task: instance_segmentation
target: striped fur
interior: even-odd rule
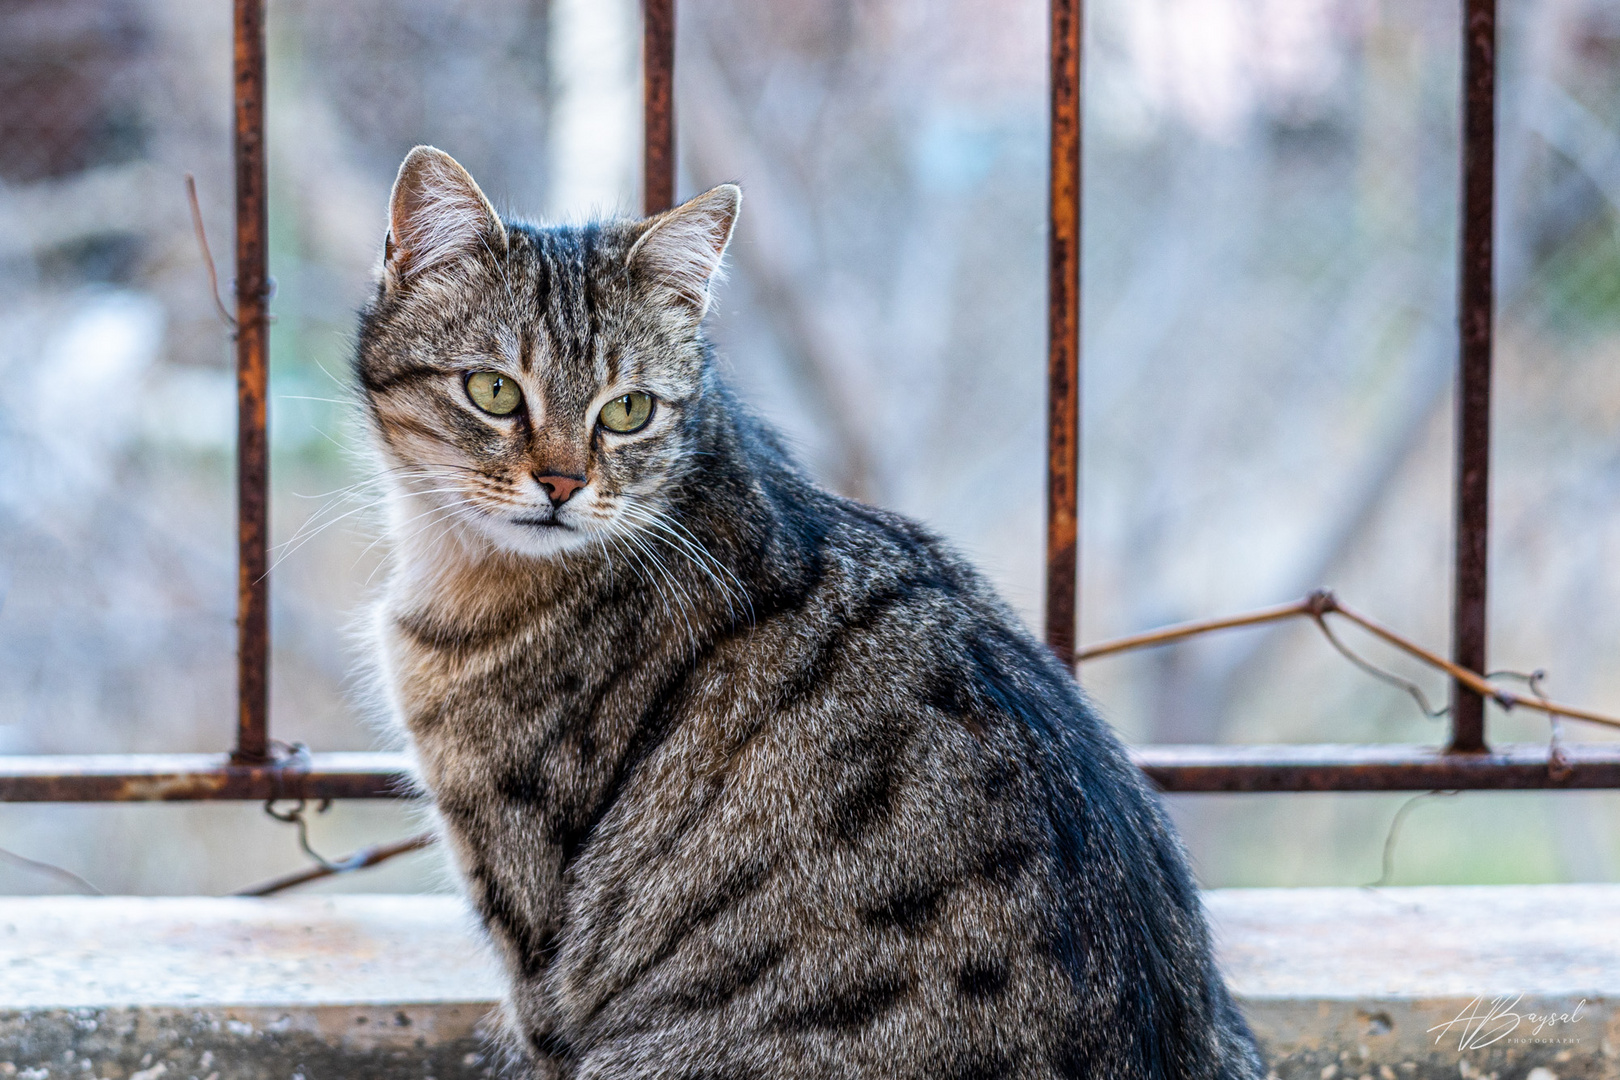
[[[698,324],[738,200],[720,188],[659,219],[545,229],[507,221],[498,247],[484,224],[466,226],[455,247],[417,275],[386,275],[362,321],[357,363],[378,450],[392,477],[393,573],[375,623],[387,684],[469,892],[508,967],[508,1028],[534,1077],[741,1080],[772,1078],[1253,1078],[1263,1067],[1214,966],[1197,893],[1164,813],[1067,673],[961,559],[914,522],[820,491],[720,383]],[[480,414],[461,387],[470,370],[497,370],[520,383],[527,405],[507,419]],[[601,402],[632,388],[655,395],[654,419],[636,435],[617,436],[594,425]],[[587,478],[578,495],[556,507],[534,477],[558,471]],[[630,252],[656,225],[676,238],[648,268]]]

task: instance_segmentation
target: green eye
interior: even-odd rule
[[[649,395],[639,392],[630,392],[607,402],[601,409],[599,421],[602,426],[617,433],[630,433],[640,430],[648,423],[653,409],[653,400]]]
[[[509,377],[495,372],[481,371],[469,375],[466,380],[466,391],[470,400],[480,409],[493,415],[504,416],[512,413],[522,404],[522,395],[515,381]]]

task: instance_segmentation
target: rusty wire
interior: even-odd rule
[[[226,307],[220,295],[216,265],[207,239],[194,177],[190,172],[184,176],[194,233],[209,280],[209,293],[221,321],[234,338],[238,327],[237,320]]]
[[[305,816],[308,800],[299,797],[289,810],[281,810],[276,807],[277,799],[269,799],[263,805],[264,812],[274,820],[295,826],[298,846],[315,865],[232,893],[233,896],[263,897],[312,881],[373,867],[398,856],[428,847],[436,841],[436,835],[429,831],[396,843],[371,845],[334,860],[327,858],[314,849],[309,840],[308,822]],[[307,747],[301,743],[287,744],[272,739],[272,747],[295,759],[308,756]],[[322,815],[332,807],[332,799],[318,800],[315,812]]]
[[[1371,663],[1349,648],[1334,632],[1326,621],[1324,613],[1313,613],[1313,621],[1330,644],[1343,656],[1362,671],[1407,693],[1427,718],[1438,719],[1450,712],[1450,706],[1433,707],[1420,687],[1414,682]]]
[[[1474,692],[1493,700],[1507,712],[1520,706],[1544,713],[1553,721],[1563,717],[1620,729],[1620,719],[1550,701],[1538,688],[1545,673],[1494,672],[1489,678],[1457,665],[1342,604],[1330,590],[1318,590],[1299,601],[1237,616],[1189,622],[1107,641],[1082,649],[1077,655],[1077,662],[1168,644],[1215,631],[1287,620],[1299,617],[1310,617],[1342,653],[1350,654],[1330,632],[1324,617],[1332,613],[1348,620],[1379,639],[1427,665],[1441,671]],[[1530,697],[1518,695],[1489,681],[1490,677],[1523,679],[1530,685]],[[1407,682],[1388,672],[1375,673],[1397,686]],[[1420,691],[1416,698],[1427,714],[1434,715]],[[1365,670],[1374,666],[1351,656]]]
[[[299,846],[304,853],[321,868],[336,872],[336,864],[328,860],[313,849],[309,842],[307,821],[304,816],[307,800],[302,798],[296,800],[292,810],[282,811],[276,809],[276,799],[267,800],[263,806],[264,812],[275,820],[295,826]],[[332,806],[332,799],[323,799],[318,802],[316,813],[325,814]]]
[[[1387,830],[1382,849],[1380,878],[1368,884],[1365,888],[1380,888],[1390,884],[1394,873],[1394,852],[1402,827],[1411,811],[1423,801],[1431,798],[1454,796],[1461,793],[1457,790],[1434,790],[1415,795],[1404,801],[1396,811]]]
[[[1550,728],[1548,772],[1554,780],[1566,780],[1574,769],[1564,748],[1562,737],[1562,717],[1555,713],[1548,713]],[[1547,697],[1540,688],[1547,676],[1547,671],[1539,669],[1526,673],[1509,670],[1502,670],[1486,674],[1486,678],[1506,678],[1524,682],[1531,693],[1543,703],[1547,703]]]
[[[327,861],[311,854],[319,864],[235,892],[230,895],[244,897],[264,897],[313,881],[370,868],[401,855],[429,847],[436,842],[436,835],[429,831],[395,843],[368,846],[335,861]]]

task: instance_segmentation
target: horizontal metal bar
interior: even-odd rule
[[[1142,746],[1131,748],[1132,759],[1162,791],[1180,793],[1576,789],[1620,788],[1620,743],[1589,743],[1563,746],[1559,762],[1550,762],[1547,744],[1507,744],[1483,753],[1457,753],[1411,744],[1196,746]]]
[[[1620,789],[1620,746],[1620,742],[1564,746],[1560,762],[1550,762],[1545,744],[1506,745],[1483,754],[1461,754],[1413,744],[1133,746],[1130,757],[1162,791],[1174,793],[1248,793],[1461,790]],[[317,753],[289,765],[247,766],[232,764],[228,755],[185,754],[0,757],[0,802],[93,802],[391,798],[409,795],[414,788],[408,757],[401,753]]]
[[[63,756],[52,755],[0,756],[0,802],[124,802],[225,800],[390,798],[410,792],[409,758],[399,753],[317,753],[286,763],[259,765],[234,764],[226,754],[146,754]]]

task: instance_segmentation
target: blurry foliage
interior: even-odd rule
[[[1620,215],[1613,220],[1592,223],[1552,252],[1545,262],[1542,273],[1546,317],[1589,331],[1602,332],[1620,328]]]
[[[0,14],[0,148],[0,179],[10,183],[25,183],[69,175],[90,168],[136,160],[146,152],[149,130],[146,118],[128,96],[140,84],[140,65],[148,59],[142,15],[136,0],[59,4],[46,0],[26,0],[7,4]]]

